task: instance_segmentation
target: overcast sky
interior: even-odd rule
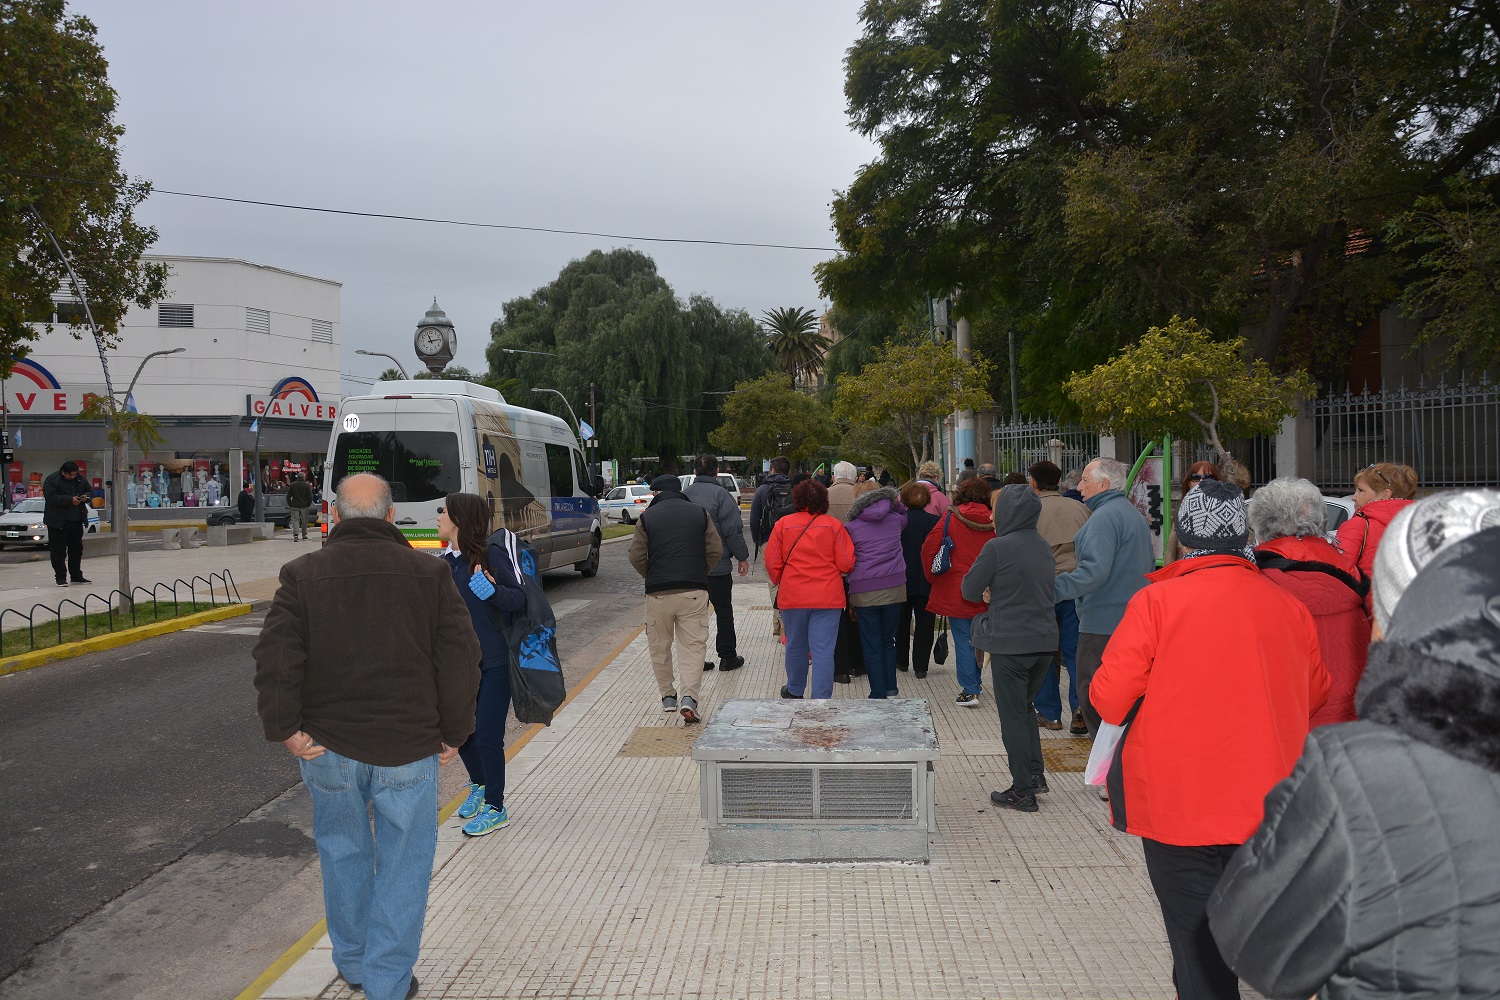
[[[834,247],[828,204],[874,150],[848,127],[842,90],[844,53],[858,34],[858,0],[480,3],[308,2],[204,3],[199,0],[71,0],[70,9],[95,21],[119,99],[126,170],[164,189],[351,210],[619,234]],[[412,367],[414,327],[435,295],[458,329],[458,362],[482,371],[489,327],[505,302],[551,281],[566,263],[595,249],[629,245],[650,254],[680,298],[705,293],[726,308],[821,307],[810,268],[830,253],[703,246],[466,228],[232,205],[156,194],[140,212],[160,232],[157,253],[242,258],[342,282],[343,372],[369,377],[384,365],[352,353],[358,347],[390,351]]]

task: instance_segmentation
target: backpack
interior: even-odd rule
[[[492,564],[501,559],[514,560],[519,569],[519,580],[526,594],[526,607],[510,614],[494,612],[494,622],[508,641],[512,709],[521,723],[549,725],[567,695],[556,644],[556,620],[539,578],[540,560],[536,548],[505,529],[499,529],[487,539],[487,550]]]
[[[772,529],[781,518],[794,512],[794,506],[792,500],[792,486],[788,481],[769,484],[765,503],[763,507],[757,533],[762,542],[769,539]]]

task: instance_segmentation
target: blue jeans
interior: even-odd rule
[[[896,632],[904,605],[897,603],[855,609],[871,697],[881,699],[898,696],[896,669]]]
[[[802,698],[807,691],[809,676],[809,652],[811,652],[811,697],[824,699],[833,697],[834,651],[842,608],[826,609],[784,609],[780,611],[785,637],[785,667],[788,688],[795,697]]]
[[[483,663],[477,700],[475,730],[460,748],[460,756],[473,783],[485,786],[485,802],[497,809],[504,809],[505,767],[505,732],[511,697],[509,663]]]
[[[963,693],[978,694],[982,691],[982,682],[976,655],[970,640],[972,619],[949,618],[949,622],[953,643],[956,676]]]
[[[1079,706],[1076,673],[1079,621],[1074,600],[1055,603],[1054,610],[1060,633],[1060,654],[1069,676],[1069,701],[1071,711],[1077,712]],[[1055,658],[1043,682],[1042,688],[1034,702],[1034,709],[1047,719],[1055,721],[1062,719],[1059,670]]]
[[[336,966],[346,980],[362,983],[369,1000],[404,999],[419,951],[437,837],[438,756],[434,755],[396,768],[367,765],[327,750],[319,758],[299,764],[314,807],[313,828],[321,864],[326,918]]]

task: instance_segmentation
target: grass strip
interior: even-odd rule
[[[614,524],[603,526],[601,540],[608,540],[633,534],[635,525]]]
[[[32,630],[24,625],[5,629],[0,639],[0,652],[7,656],[48,648],[171,619],[209,610],[219,605],[209,602],[152,602],[136,602],[134,618],[115,609],[111,615],[101,611],[61,619],[61,638],[57,619],[38,621],[34,629],[35,645],[31,645]],[[17,621],[14,615],[6,615],[7,623]]]

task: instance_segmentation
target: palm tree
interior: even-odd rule
[[[829,340],[820,332],[817,314],[811,308],[783,307],[770,310],[763,314],[763,323],[767,337],[767,345],[775,357],[780,367],[795,383],[798,371],[802,371],[812,378],[822,369],[826,353],[830,345]]]

